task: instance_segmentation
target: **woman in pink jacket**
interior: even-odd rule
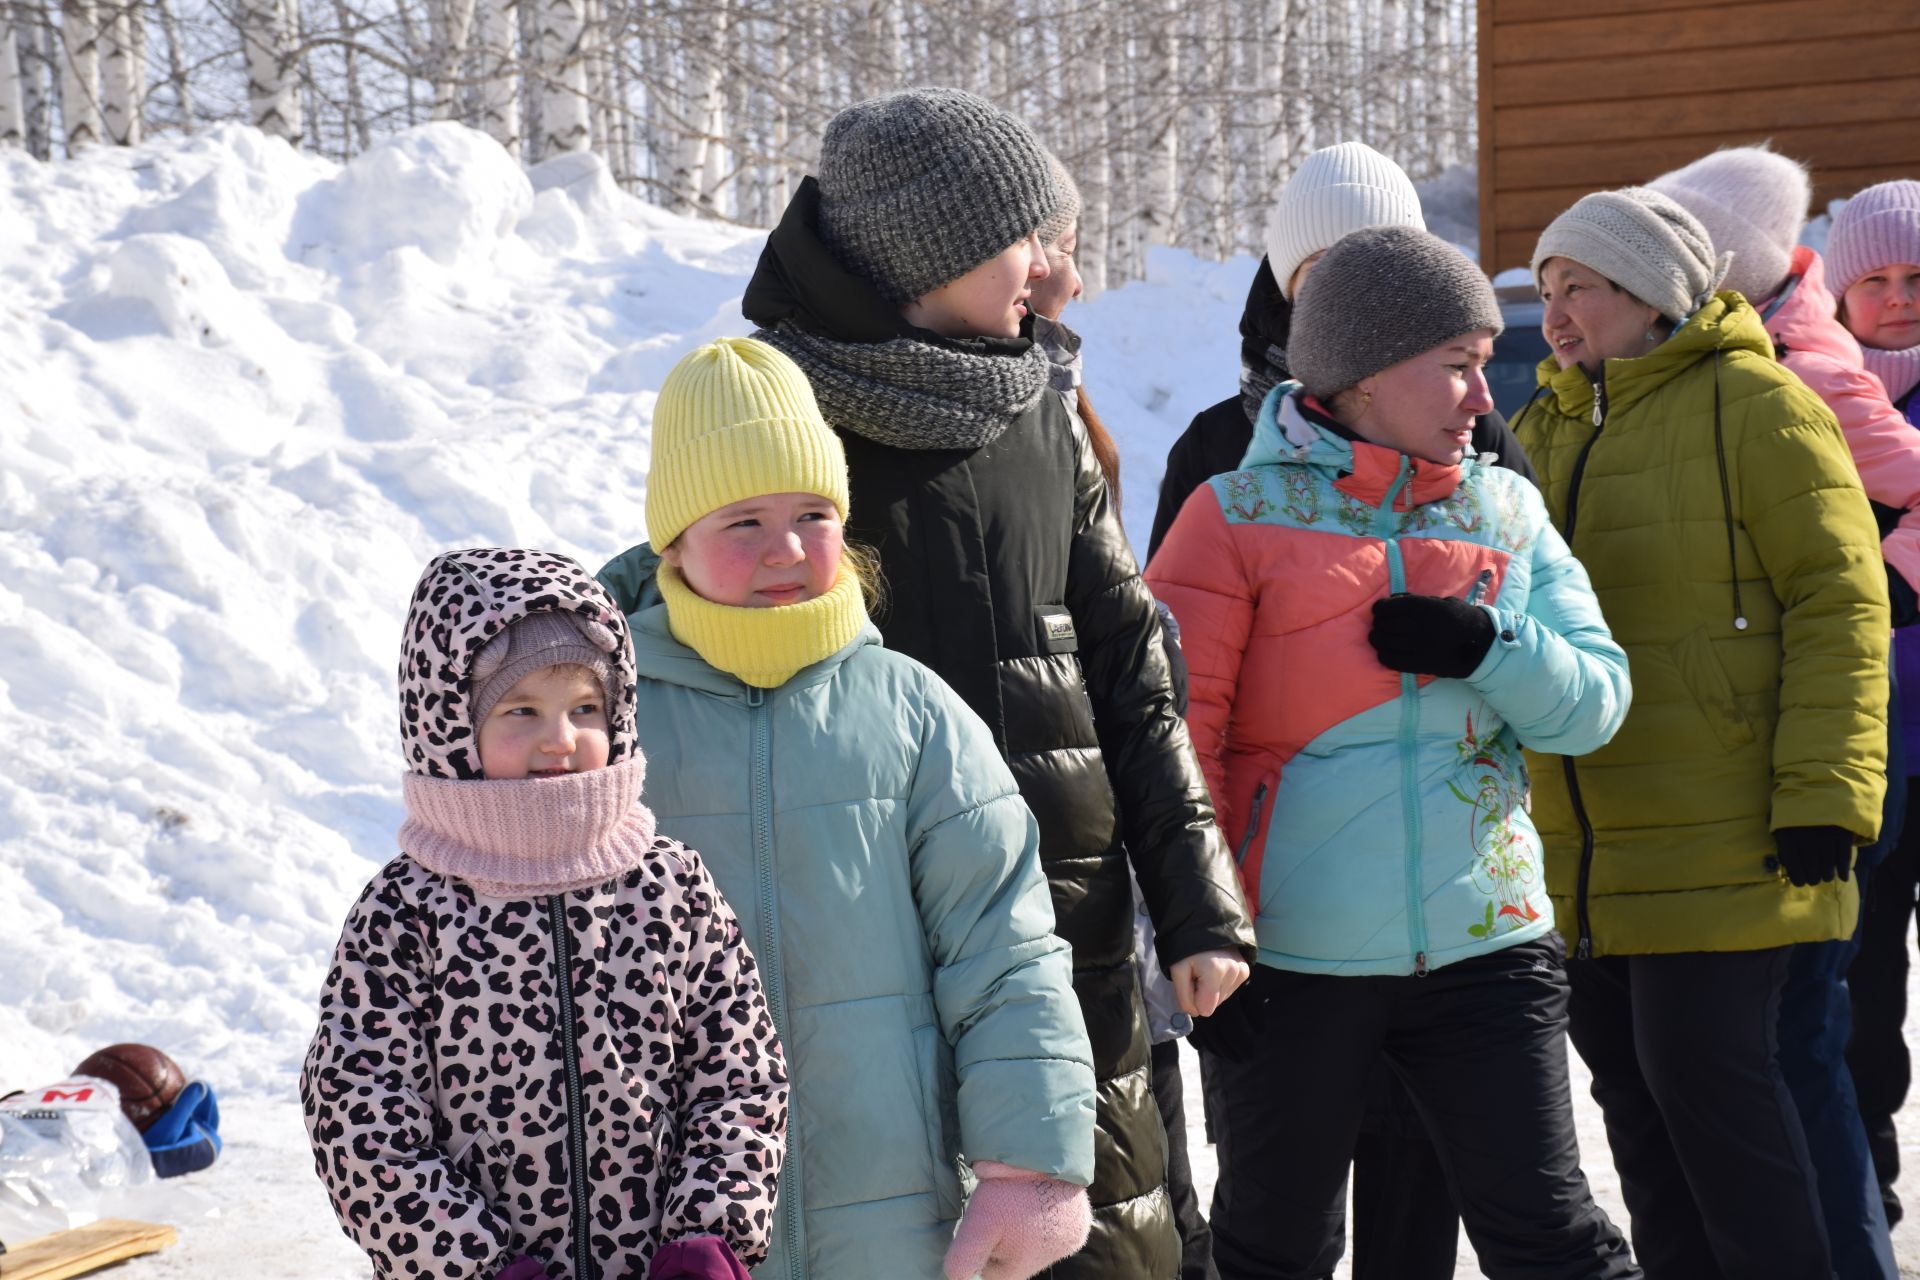
[[[1878,184],[1855,195],[1835,217],[1828,244],[1828,278],[1839,305],[1839,320],[1859,343],[1866,370],[1877,378],[1905,422],[1909,438],[1920,439],[1912,427],[1920,423],[1920,324],[1920,182],[1903,180]],[[1900,1169],[1900,1147],[1892,1118],[1905,1101],[1912,1068],[1902,1030],[1905,1019],[1909,932],[1920,874],[1920,822],[1908,823],[1864,894],[1861,951],[1848,974],[1854,1027],[1848,1055],[1888,1222],[1898,1223],[1902,1209],[1893,1188]],[[1911,813],[1915,796],[1912,773],[1920,763],[1920,628],[1895,634],[1895,673],[1900,689],[1900,732],[1895,741],[1904,748],[1909,778],[1904,793]]]
[[[1889,522],[1881,548],[1896,625],[1913,620],[1920,573],[1920,437],[1893,406],[1881,381],[1866,369],[1860,344],[1839,320],[1820,254],[1796,242],[1811,203],[1812,183],[1806,167],[1761,145],[1719,150],[1648,184],[1689,210],[1710,233],[1715,251],[1732,255],[1724,286],[1742,293],[1760,314],[1780,361],[1821,397],[1838,419],[1865,490]],[[1795,945],[1780,1002],[1780,1066],[1804,1123],[1838,1280],[1897,1280],[1898,1273],[1868,1141],[1847,1060],[1850,1018],[1848,972],[1861,946],[1861,925],[1851,938]],[[1856,866],[1863,894],[1902,817],[1904,789],[1889,787],[1880,843],[1860,851]]]

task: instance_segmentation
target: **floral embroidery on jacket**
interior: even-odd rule
[[[1512,814],[1524,811],[1526,785],[1524,768],[1516,754],[1511,736],[1502,729],[1487,737],[1477,733],[1469,711],[1464,734],[1456,745],[1461,765],[1476,788],[1472,795],[1450,780],[1448,789],[1469,808],[1470,835],[1477,853],[1471,881],[1488,899],[1483,920],[1466,926],[1471,938],[1485,939],[1523,928],[1541,917],[1529,899],[1537,878],[1536,862],[1527,834],[1513,825]]]

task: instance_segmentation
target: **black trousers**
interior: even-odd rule
[[[1152,1045],[1152,1088],[1166,1129],[1168,1159],[1167,1186],[1181,1243],[1180,1280],[1220,1280],[1211,1258],[1212,1242],[1209,1225],[1201,1212],[1192,1178],[1187,1144],[1183,1083],[1180,1068],[1179,1041],[1174,1039]]]
[[[1404,1085],[1433,1141],[1484,1273],[1493,1280],[1626,1280],[1641,1276],[1621,1235],[1593,1201],[1578,1158],[1564,1039],[1568,991],[1558,938],[1548,938],[1443,967],[1424,977],[1341,977],[1288,973],[1257,965],[1250,991],[1256,1053],[1211,1063],[1217,1104],[1216,1141],[1221,1169],[1212,1212],[1215,1260],[1223,1280],[1320,1280],[1331,1275],[1343,1251],[1346,1176],[1378,1063],[1384,1060]]]
[[[1791,948],[1758,951],[1609,957],[1569,963],[1572,1039],[1593,1074],[1593,1096],[1601,1106],[1632,1225],[1635,1252],[1651,1280],[1826,1280],[1833,1274],[1823,1216],[1799,1115],[1777,1064],[1777,1016]]]
[[[1352,1173],[1352,1280],[1452,1280],[1456,1269],[1459,1220],[1439,1157],[1408,1092],[1384,1062],[1377,1072],[1365,1118],[1354,1149]]]
[[[1903,1030],[1906,1013],[1910,933],[1914,928],[1917,895],[1920,891],[1920,779],[1908,778],[1908,819],[1893,850],[1869,878],[1862,908],[1861,944],[1847,977],[1851,1000],[1852,1032],[1846,1053],[1889,1225],[1900,1221],[1901,1206],[1894,1189],[1900,1170],[1900,1152],[1894,1117],[1906,1101],[1911,1080],[1911,1061]]]

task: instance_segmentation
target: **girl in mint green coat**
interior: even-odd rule
[[[618,557],[600,575],[630,619],[637,670],[639,738],[650,756],[649,799],[662,831],[699,846],[756,956],[792,1078],[792,1111],[771,1253],[757,1280],[1028,1277],[1077,1249],[1088,1231],[1094,1114],[1092,1056],[1037,856],[1037,828],[985,726],[931,671],[882,647],[840,536],[848,499],[844,456],[797,367],[771,347],[741,338],[700,347],[670,373],[656,404],[647,506],[650,542]]]

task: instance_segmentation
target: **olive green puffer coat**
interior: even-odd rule
[[[1818,397],[1778,363],[1756,313],[1739,295],[1723,291],[1646,357],[1606,361],[1601,382],[1547,359],[1539,367],[1540,390],[1514,426],[1539,474],[1552,516],[1590,575],[1612,633],[1628,653],[1635,700],[1623,727],[1608,745],[1585,757],[1533,756],[1534,819],[1547,845],[1547,883],[1575,955],[1755,949],[1849,936],[1859,910],[1853,880],[1795,888],[1776,869],[1773,829],[1837,825],[1865,844],[1877,834],[1883,789],[1889,617],[1877,531],[1837,422]]]

